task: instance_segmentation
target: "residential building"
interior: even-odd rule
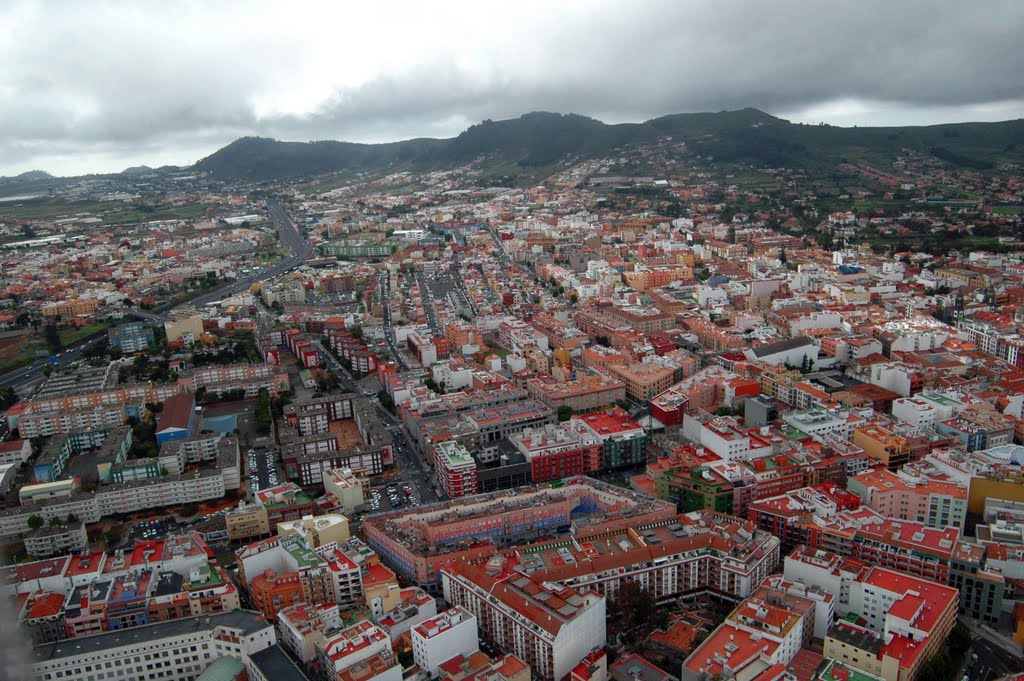
[[[583,413],[604,408],[624,400],[626,396],[626,387],[622,382],[606,376],[598,375],[584,375],[572,380],[560,381],[549,376],[545,376],[529,379],[526,384],[527,389],[531,395],[552,409],[557,411],[559,407],[569,407],[576,413]]]
[[[431,677],[438,675],[442,663],[458,655],[469,655],[478,648],[477,618],[462,606],[455,606],[426,620],[411,628],[412,651],[415,663]]]
[[[966,517],[968,492],[967,488],[955,483],[929,479],[908,474],[904,472],[894,473],[886,468],[876,468],[849,478],[847,485],[848,490],[859,496],[863,504],[885,516],[924,523],[927,527],[940,528],[951,526],[962,531]]]
[[[435,594],[440,586],[440,569],[460,561],[486,560],[498,552],[498,546],[527,544],[548,533],[564,533],[571,525],[609,531],[647,523],[655,523],[676,517],[675,505],[589,478],[577,477],[563,480],[560,485],[544,484],[482,494],[476,496],[372,515],[363,519],[363,532],[370,547],[402,578]]]
[[[943,648],[946,638],[956,622],[958,599],[957,590],[935,582],[881,567],[872,567],[850,585],[850,611],[860,617],[840,619],[825,638],[824,655],[889,681],[914,681],[925,663]]]
[[[536,581],[528,575],[513,571],[509,574],[494,573],[483,567],[464,563],[442,570],[443,592],[447,601],[466,610],[476,618],[482,636],[498,648],[510,652],[530,666],[533,675],[546,681],[560,681],[592,650],[605,644],[606,626],[605,598],[592,592],[579,592],[571,588]]]
[[[368,484],[367,478],[356,475],[351,468],[337,468],[329,470],[323,480],[325,491],[334,501],[338,509],[349,515],[354,514],[356,509],[365,503]]]
[[[646,461],[646,432],[622,407],[614,407],[605,411],[572,417],[567,426],[583,439],[589,438],[601,444],[599,459],[584,456],[584,470],[588,472],[617,469],[640,465]]]
[[[278,614],[277,621],[281,645],[287,649],[302,662],[307,665],[315,661],[318,644],[326,638],[325,633],[341,629],[342,620],[338,604],[320,604],[314,605],[300,603],[282,609]]]
[[[203,322],[202,315],[193,308],[188,306],[170,311],[168,319],[164,324],[167,341],[172,344],[179,343],[189,347],[203,336]]]
[[[524,456],[530,468],[530,480],[535,483],[580,475],[584,473],[584,449],[579,434],[558,424],[548,424],[542,428],[530,429],[510,436],[509,443]]]
[[[145,350],[154,343],[153,329],[141,322],[132,322],[112,327],[108,331],[109,345],[124,354],[131,354]]]
[[[446,496],[453,499],[476,494],[478,490],[477,471],[477,464],[474,458],[461,444],[454,440],[450,440],[434,444],[434,467],[437,483]]]
[[[367,620],[363,620],[317,642],[317,664],[322,673],[329,679],[346,679],[344,672],[362,664],[370,664],[373,668],[372,678],[378,681],[401,681],[401,668],[391,650],[390,639],[384,631]]]
[[[117,681],[186,681],[195,678],[215,660],[229,656],[239,658],[250,670],[259,668],[252,656],[277,644],[274,625],[253,611],[236,610],[221,614],[174,619],[139,628],[119,630],[79,639],[44,644],[34,647],[31,657],[31,671],[36,681],[55,681],[72,678],[103,677]]]

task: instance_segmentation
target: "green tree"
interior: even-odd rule
[[[112,529],[103,533],[102,538],[108,545],[115,544],[120,541],[121,537],[119,531]]]
[[[13,388],[0,388],[0,410],[6,410],[15,403],[17,402],[17,396]]]
[[[271,401],[269,393],[266,388],[260,388],[257,398],[256,414],[257,432],[261,435],[268,435],[273,427],[273,414],[271,410]]]
[[[559,422],[564,422],[570,420],[574,413],[573,408],[567,405],[562,405],[557,408],[557,416]]]
[[[970,631],[963,626],[957,625],[951,631],[947,641],[947,645],[954,658],[962,659],[973,643],[973,639]]]
[[[57,527],[61,525],[62,524],[60,518],[56,516],[54,516],[50,518],[49,522],[49,526],[53,527]]]
[[[43,327],[43,333],[44,339],[51,353],[55,353],[59,351],[62,346],[58,329],[55,323],[49,323]]]
[[[27,519],[27,523],[30,529],[36,530],[42,527],[45,523],[44,519],[41,516],[33,514]]]

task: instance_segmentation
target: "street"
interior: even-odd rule
[[[379,277],[381,291],[380,291],[386,342],[401,371],[409,370],[409,366],[395,345],[395,336],[391,320],[390,305],[390,276],[384,269]]]
[[[418,492],[419,497],[425,504],[440,500],[433,487],[431,474],[411,443],[400,420],[383,407],[372,393],[357,386],[349,373],[320,343],[318,339],[312,336],[306,337],[316,349],[322,365],[331,371],[345,390],[372,399],[378,416],[392,437],[394,445],[395,467],[399,472],[397,476],[388,480],[389,483],[399,482],[410,483]]]
[[[248,289],[257,281],[275,277],[303,263],[309,256],[309,246],[301,232],[287,214],[279,203],[268,201],[266,205],[270,216],[277,227],[281,243],[289,248],[291,256],[265,269],[207,292],[191,300],[190,303],[198,307]],[[43,368],[51,363],[48,359],[38,359],[31,364],[0,376],[0,387],[30,384],[40,381],[43,377]],[[55,368],[63,367],[80,359],[83,350],[99,342],[106,342],[108,336],[104,333],[78,346],[66,350],[57,357]],[[161,324],[166,320],[166,316],[133,308],[126,311],[127,315],[153,323]]]
[[[31,385],[40,381],[44,376],[44,368],[52,363],[47,359],[39,359],[29,365],[0,376],[0,387]],[[105,332],[59,354],[56,359],[55,369],[68,365],[80,359],[84,350],[97,344],[107,342],[107,335]]]
[[[971,632],[973,641],[968,657],[966,675],[969,681],[990,681],[1024,669],[1024,660],[1014,644],[1007,638],[991,631],[977,621],[961,616],[957,621]],[[971,665],[971,653],[977,656]]]
[[[270,216],[278,230],[280,242],[289,249],[292,255],[267,268],[203,294],[191,300],[190,303],[198,307],[248,289],[257,281],[275,277],[303,263],[309,256],[309,247],[302,233],[288,215],[280,203],[268,200],[266,204]]]

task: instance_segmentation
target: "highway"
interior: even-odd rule
[[[217,301],[241,291],[248,290],[254,282],[275,277],[303,263],[309,256],[310,249],[303,235],[278,202],[268,201],[266,205],[270,216],[278,230],[279,238],[282,244],[288,247],[292,255],[265,269],[207,292],[191,300],[191,305],[200,306]],[[0,387],[31,385],[42,380],[44,367],[50,364],[49,359],[39,359],[31,364],[0,376]],[[105,342],[107,337],[105,333],[78,346],[66,350],[58,356],[55,368],[63,367],[80,359],[83,350],[99,342]],[[126,312],[130,316],[153,323],[164,323],[166,316],[133,308]]]
[[[131,308],[126,311],[126,315],[134,317],[141,320],[161,324],[167,320],[167,316],[156,313],[148,312],[134,308]]]
[[[32,385],[42,380],[44,376],[44,368],[52,363],[47,359],[38,359],[31,364],[7,373],[0,377],[0,387],[22,387]],[[103,333],[95,337],[63,352],[57,356],[55,369],[72,363],[80,359],[84,350],[102,342],[107,342],[107,334]]]
[[[257,281],[269,279],[280,275],[291,269],[300,265],[309,257],[310,248],[301,231],[290,218],[279,202],[267,201],[266,205],[269,215],[277,228],[280,242],[290,250],[292,255],[262,270],[205,293],[191,300],[192,305],[199,307],[249,289]]]

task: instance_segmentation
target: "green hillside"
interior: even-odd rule
[[[510,120],[481,122],[451,139],[418,139],[386,144],[361,144],[327,141],[304,143],[278,141],[261,138],[242,138],[198,162],[194,168],[225,179],[271,180],[311,176],[350,169],[427,168],[467,162],[481,157],[523,171],[548,166],[568,158],[597,158],[628,145],[652,143],[669,137],[721,162],[743,162],[772,167],[786,166],[820,170],[846,162],[865,161],[886,166],[907,148],[929,154],[956,167],[990,170],[1005,162],[1023,163],[1024,153],[1024,120],[895,128],[850,128],[794,124],[754,109],[714,113],[678,114],[657,118],[643,123],[609,125],[585,116],[535,112]]]

